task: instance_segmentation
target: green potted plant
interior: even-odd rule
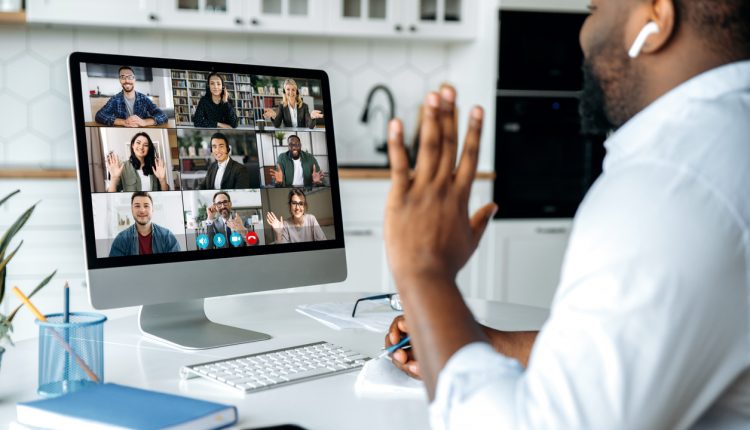
[[[26,223],[31,216],[37,204],[34,204],[23,213],[4,233],[0,239],[0,302],[1,304],[5,296],[6,288],[6,279],[7,267],[12,258],[14,257],[23,243],[22,241],[6,256],[10,243],[14,237]],[[14,318],[22,305],[19,305],[7,315],[0,313],[0,343],[7,341],[10,345],[14,345],[10,336],[13,330],[12,323]],[[47,285],[52,278],[56,274],[56,270],[45,278],[31,291],[26,296],[30,298]],[[0,206],[1,206],[21,190],[15,190],[0,200]],[[0,363],[4,351],[4,347],[0,346]]]
[[[276,131],[274,134],[278,142],[279,147],[280,146],[283,146],[283,142],[285,135],[286,134],[282,131]]]

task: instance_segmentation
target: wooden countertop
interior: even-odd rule
[[[26,24],[26,13],[23,11],[19,12],[0,12],[0,24]]]
[[[4,168],[0,167],[0,179],[69,179],[76,178],[76,169],[50,169],[28,168]],[[340,179],[387,179],[391,176],[388,169],[355,169],[343,168],[338,170]],[[495,172],[477,172],[477,180],[494,180],[495,176]]]

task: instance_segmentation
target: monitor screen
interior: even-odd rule
[[[344,245],[328,78],[324,71],[74,52],[69,59],[70,76],[87,269],[92,305],[102,308],[186,301],[216,296],[339,281],[346,277]],[[216,282],[214,270],[219,271],[223,282]],[[160,281],[144,280],[144,276],[155,276]]]

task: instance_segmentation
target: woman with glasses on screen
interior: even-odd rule
[[[285,79],[283,87],[283,92],[282,103],[274,108],[266,108],[263,115],[264,119],[271,119],[275,128],[283,127],[300,128],[315,128],[317,119],[322,119],[323,115],[321,111],[317,110],[310,111],[308,105],[304,103],[299,93],[297,83],[292,79]]]
[[[117,154],[113,152],[109,153],[106,158],[107,169],[111,176],[110,181],[107,192],[116,192],[123,191],[127,192],[146,191],[166,191],[170,189],[167,179],[167,171],[165,162],[157,157],[155,147],[149,135],[143,131],[135,134],[131,140],[129,161],[121,162]]]
[[[200,99],[193,116],[193,124],[195,127],[216,128],[236,128],[238,124],[238,120],[235,109],[232,105],[229,99],[229,94],[224,84],[223,76],[216,72],[211,72],[208,76],[205,94]]]
[[[269,211],[267,214],[266,221],[273,229],[275,237],[275,243],[294,243],[299,242],[322,241],[327,240],[315,216],[311,214],[306,214],[307,206],[305,194],[301,189],[292,189],[289,193],[288,198],[289,208],[291,217],[289,221],[284,220],[281,216],[277,217],[273,212]]]

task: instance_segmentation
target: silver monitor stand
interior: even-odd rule
[[[216,323],[208,319],[204,307],[204,299],[196,299],[187,301],[146,305],[141,306],[139,313],[139,327],[144,335],[180,348],[191,349],[205,349],[271,339],[271,335]]]

